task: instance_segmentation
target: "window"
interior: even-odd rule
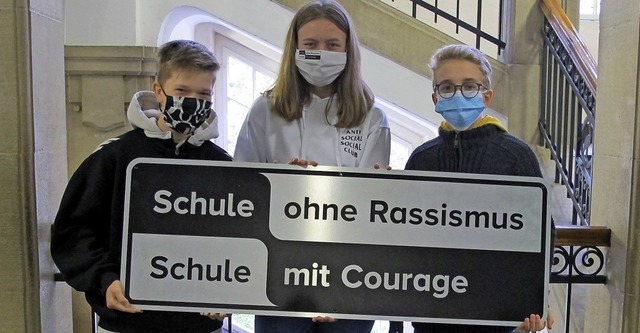
[[[232,155],[235,149],[236,140],[243,122],[253,101],[263,92],[271,86],[275,79],[278,66],[276,62],[227,38],[216,34],[214,51],[222,66],[215,88],[214,106],[219,118],[219,128],[220,136],[214,141]]]
[[[599,20],[600,9],[601,5],[600,0],[580,0],[580,20]]]
[[[376,97],[376,102],[385,112],[387,116],[392,134],[391,147],[390,166],[395,170],[399,170],[403,169],[412,151],[424,142],[436,137],[437,135],[437,126],[417,116],[402,108],[379,97]]]

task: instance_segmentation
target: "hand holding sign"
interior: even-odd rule
[[[108,308],[116,310],[123,312],[132,313],[139,313],[143,311],[131,305],[127,299],[124,295],[122,288],[121,282],[118,280],[114,280],[109,286],[105,294],[106,302]]]

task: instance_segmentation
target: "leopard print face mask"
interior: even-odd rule
[[[163,111],[163,116],[164,120],[169,127],[177,132],[184,134],[192,134],[195,130],[201,126],[210,115],[212,111],[212,102],[202,99],[190,97],[177,97],[168,95],[162,90],[166,98],[165,107]]]

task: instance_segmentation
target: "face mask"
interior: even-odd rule
[[[459,91],[457,91],[454,96],[448,99],[439,98],[436,103],[435,107],[435,111],[443,116],[444,119],[457,131],[464,131],[477,119],[485,108],[483,100],[483,95],[479,94],[471,99],[468,99],[461,95]]]
[[[162,88],[162,91],[166,98],[165,107],[163,111],[163,118],[168,127],[182,134],[191,134],[204,123],[205,120],[210,116],[212,103],[209,101],[201,99],[189,97],[176,97],[167,95]]]
[[[319,50],[301,50],[297,49],[295,57],[296,63],[298,70],[308,83],[314,86],[321,87],[331,84],[342,72],[346,65],[346,52],[335,52]]]

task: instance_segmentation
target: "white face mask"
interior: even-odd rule
[[[346,52],[336,52],[320,50],[303,50],[297,49],[295,55],[296,65],[300,73],[305,79],[309,83],[314,86],[321,87],[331,84],[342,72],[346,65]]]

